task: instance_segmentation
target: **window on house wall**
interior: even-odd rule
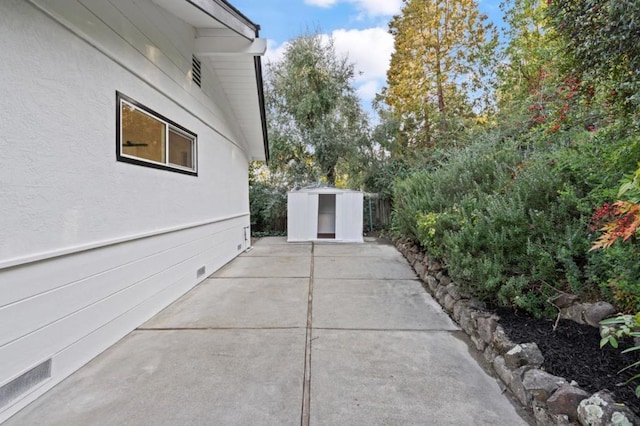
[[[145,106],[122,94],[117,91],[117,159],[121,161],[188,174],[197,175],[197,135]]]

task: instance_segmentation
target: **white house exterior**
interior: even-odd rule
[[[267,150],[260,57],[266,50],[266,42],[258,37],[258,27],[223,0],[1,0],[0,5],[0,313],[0,422],[5,420],[246,249],[249,243],[248,161],[265,159]]]
[[[287,217],[287,242],[317,241],[355,242],[359,243],[363,242],[363,193],[358,191],[345,190],[333,188],[313,188],[288,192]]]

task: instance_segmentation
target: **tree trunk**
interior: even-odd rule
[[[439,47],[436,50],[436,82],[437,88],[438,108],[440,113],[444,115],[445,109],[445,103],[443,86],[442,81],[443,80],[442,71],[441,57]]]
[[[336,173],[335,166],[334,164],[332,167],[331,165],[325,176],[327,180],[327,183],[331,186],[335,186]]]
[[[440,120],[440,131],[444,133],[447,131],[446,112],[445,113],[446,108],[444,95],[443,82],[442,67],[439,48],[438,48],[436,53],[437,57],[436,80],[437,89],[438,109],[440,113],[439,122]]]

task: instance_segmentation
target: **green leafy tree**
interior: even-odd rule
[[[504,19],[508,25],[504,35],[506,40],[505,46],[501,53],[502,58],[498,73],[499,122],[508,123],[514,128],[525,132],[532,128],[541,129],[549,133],[572,129],[585,129],[598,120],[602,113],[594,99],[595,93],[592,86],[583,83],[580,76],[564,65],[572,61],[571,53],[566,50],[563,39],[559,35],[553,22],[549,17],[549,8],[547,0],[507,0],[500,5],[504,12]]]
[[[373,108],[378,116],[377,122],[371,132],[368,144],[361,154],[358,168],[359,186],[369,193],[377,193],[383,198],[387,199],[391,198],[393,185],[396,178],[403,174],[403,165],[398,160],[399,156],[393,151],[397,146],[396,139],[400,136],[399,129],[401,124],[383,100],[379,94],[373,102]]]
[[[281,61],[269,65],[267,72],[266,92],[271,146],[271,167],[277,171],[289,172],[296,184],[303,184],[323,179],[331,185],[335,185],[340,163],[357,155],[359,147],[367,141],[367,119],[361,108],[353,86],[354,67],[346,58],[337,56],[331,39],[326,40],[319,33],[300,36],[289,43]]]
[[[508,0],[501,4],[505,21],[508,25],[505,31],[506,44],[502,53],[503,63],[498,72],[500,86],[498,92],[500,109],[510,116],[517,113],[533,124],[543,122],[549,115],[549,102],[555,98],[553,95],[559,79],[557,68],[559,50],[556,45],[556,40],[545,14],[546,0]]]
[[[624,113],[637,113],[640,106],[640,44],[638,40],[640,33],[640,3],[635,0],[549,0],[549,15],[562,39],[563,45],[567,52],[569,60],[566,71],[594,86],[595,90],[607,93],[606,100],[607,104],[620,108]]]

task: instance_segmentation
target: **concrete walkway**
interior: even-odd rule
[[[393,246],[370,242],[360,245],[312,244],[287,245],[283,238],[265,238],[197,287],[12,418],[6,425],[380,425],[527,425],[501,390],[495,379],[486,374],[470,354],[467,345],[459,337],[458,328],[424,290],[409,265]]]

